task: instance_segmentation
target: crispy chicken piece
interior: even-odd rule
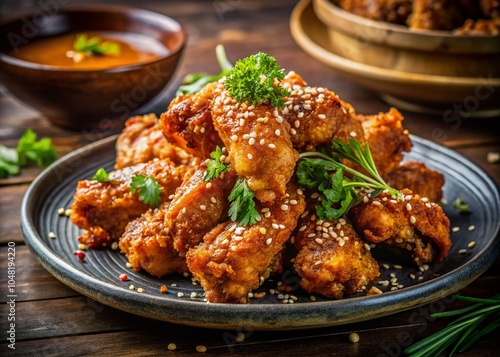
[[[193,155],[203,159],[208,158],[211,152],[215,150],[216,146],[223,146],[222,142],[213,124],[210,106],[214,96],[214,91],[218,84],[214,82],[206,85],[202,90],[197,93],[185,95],[181,95],[175,98],[170,104],[167,111],[161,115],[160,119],[161,129],[168,141],[178,146]]]
[[[370,199],[365,194],[361,194],[363,201],[351,209],[350,214],[353,224],[357,231],[363,234],[364,238],[372,243],[383,243],[412,252],[414,261],[418,266],[431,262],[438,262],[445,258],[451,246],[449,234],[449,220],[444,213],[441,207],[407,189],[400,190],[405,200],[395,200],[387,193],[383,192],[374,199]]]
[[[220,81],[216,90],[216,94],[212,106],[212,115],[215,127],[228,151],[231,164],[241,178],[245,179],[259,201],[270,205],[284,196],[287,183],[293,175],[295,165],[298,159],[298,154],[292,146],[289,133],[290,128],[288,122],[283,120],[276,109],[267,104],[251,105],[246,102],[240,104],[236,102],[228,91],[224,89],[224,82]]]
[[[482,19],[475,21],[470,19],[465,22],[463,26],[454,30],[453,33],[457,35],[481,35],[479,36],[486,35],[496,35],[500,34],[500,18],[495,19]]]
[[[295,245],[298,252],[294,264],[295,269],[301,278],[300,286],[309,293],[318,293],[329,298],[340,299],[346,294],[352,294],[366,289],[367,285],[373,283],[380,274],[378,264],[369,252],[369,248],[359,237],[350,224],[343,219],[333,220],[319,220],[313,215],[309,215],[301,226],[295,240]]]
[[[418,162],[407,162],[394,170],[384,175],[384,180],[392,187],[399,190],[406,188],[418,194],[422,197],[427,197],[432,202],[439,202],[442,197],[442,188],[444,184],[444,176],[437,171],[427,168],[425,164]]]
[[[347,141],[349,137],[356,137],[363,142],[363,129],[360,123],[352,118],[353,111],[350,105],[340,100],[335,93],[322,87],[309,87],[301,77],[292,71],[285,78],[283,82],[283,86],[290,90],[290,96],[285,99],[286,107],[278,112],[290,125],[290,135],[293,145],[299,152],[306,151],[314,151],[320,146],[327,144],[331,144],[333,137],[343,141]]]
[[[338,0],[337,2],[340,8],[360,16],[374,20],[404,25],[412,10],[412,0]]]
[[[228,222],[220,224],[205,236],[202,243],[188,252],[186,257],[189,269],[200,283],[205,291],[205,296],[209,302],[248,303],[248,293],[257,288],[263,281],[262,277],[268,274],[269,268],[274,258],[282,249],[283,245],[289,238],[305,208],[305,201],[303,195],[298,192],[296,183],[287,185],[287,192],[289,196],[278,201],[272,206],[261,211],[263,205],[258,203],[257,208],[261,213],[261,220],[251,226],[242,226],[235,222]]]
[[[128,223],[122,236],[119,241],[119,246],[122,252],[124,252],[133,268],[136,271],[144,270],[151,275],[159,277],[172,273],[182,273],[188,271],[186,263],[185,257],[180,256],[178,251],[173,248],[173,238],[167,227],[168,223],[167,214],[169,202],[164,202],[160,207],[154,210],[150,209],[138,218]]]
[[[125,127],[117,139],[116,146],[116,158],[115,169],[120,169],[141,163],[145,163],[155,158],[164,159],[169,158],[175,165],[188,164],[192,161],[192,156],[181,149],[169,143],[161,131],[158,119],[155,114],[149,114],[141,116],[135,116],[128,119],[125,124]]]
[[[169,159],[163,160],[155,159],[145,164],[140,164],[120,170],[114,171],[109,174],[110,182],[99,183],[95,180],[87,180],[79,181],[74,197],[74,201],[71,208],[72,212],[70,217],[73,223],[85,231],[79,238],[80,242],[92,247],[103,246],[121,236],[128,222],[138,217],[149,209],[148,205],[140,201],[137,193],[131,194],[129,187],[132,177],[139,174],[144,174],[155,178],[162,187],[161,200],[166,201],[169,197],[182,182],[189,169],[185,165],[175,166]]]
[[[413,0],[412,5],[412,12],[407,21],[408,26],[413,29],[436,30],[450,31],[462,25],[467,18],[475,18],[478,14],[477,4],[472,0]]]
[[[357,115],[356,119],[360,121],[363,127],[364,133],[364,137],[369,146],[375,163],[380,174],[384,174],[394,170],[398,167],[403,158],[403,152],[410,152],[412,144],[408,131],[403,128],[402,124],[403,118],[400,112],[392,107],[388,113],[382,113],[371,115]]]
[[[193,175],[178,188],[168,208],[168,212],[166,216],[166,224],[173,238],[175,248],[183,257],[189,249],[195,246],[202,241],[204,235],[207,233],[221,221],[229,206],[228,196],[236,181],[237,177],[235,170],[230,170],[220,175],[216,178],[208,182],[203,181],[207,167],[203,162],[196,170]]]

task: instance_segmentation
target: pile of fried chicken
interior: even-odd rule
[[[360,16],[374,20],[387,22],[402,25],[407,25],[410,29],[419,30],[429,30],[450,31],[458,35],[498,35],[500,31],[500,1],[496,0],[330,0],[335,4],[345,10]]]
[[[83,180],[78,183],[72,207],[71,221],[83,230],[78,240],[91,248],[108,247],[116,241],[134,269],[158,277],[176,273],[190,272],[203,287],[207,302],[248,303],[250,294],[269,277],[292,265],[302,280],[300,284],[305,291],[336,299],[368,289],[380,275],[378,263],[371,255],[370,244],[395,249],[407,256],[411,264],[421,265],[442,260],[450,250],[449,221],[437,203],[442,197],[443,175],[418,162],[402,162],[404,154],[411,150],[412,142],[407,130],[403,129],[401,114],[393,107],[389,112],[372,115],[357,114],[352,106],[326,88],[308,86],[298,74],[290,72],[280,84],[289,91],[284,108],[273,107],[265,101],[260,104],[238,103],[225,88],[225,79],[210,83],[197,93],[177,96],[159,119],[153,114],[130,118],[117,140],[115,170],[109,174],[110,181]],[[352,137],[362,144],[368,143],[379,172],[390,186],[402,191],[402,198],[397,200],[384,192],[374,198],[367,192],[360,192],[361,201],[344,217],[334,220],[321,220],[316,215],[317,195],[300,187],[295,173],[299,153],[319,149],[331,144],[333,138],[346,142]],[[254,224],[243,225],[228,218],[228,196],[238,178],[244,178],[255,195],[255,205],[262,218]],[[156,179],[161,187],[161,205],[153,210],[128,189],[131,176],[145,174]],[[230,164],[230,169],[208,182],[204,180],[208,159],[218,145],[222,150],[221,162]]]

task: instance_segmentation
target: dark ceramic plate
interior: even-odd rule
[[[448,257],[440,264],[431,265],[427,271],[421,271],[410,264],[389,259],[373,248],[381,267],[381,280],[390,280],[393,272],[404,287],[395,291],[390,291],[391,286],[376,285],[385,292],[375,296],[355,296],[336,301],[318,298],[314,302],[298,285],[299,280],[292,270],[285,271],[283,275],[265,283],[259,290],[267,292],[262,299],[252,299],[248,305],[212,304],[204,302],[201,286],[192,284],[190,277],[174,276],[159,279],[127,269],[125,255],[113,250],[93,250],[88,252],[84,262],[79,262],[73,253],[77,246],[78,229],[64,216],[59,216],[57,212],[60,207],[70,207],[76,185],[79,180],[91,178],[100,166],[112,170],[115,154],[114,146],[116,137],[112,137],[82,148],[62,158],[47,169],[33,182],[23,201],[21,223],[26,242],[33,253],[50,273],[75,290],[107,305],[142,316],[182,324],[219,328],[286,329],[328,326],[356,322],[380,317],[425,304],[461,289],[485,271],[494,261],[499,251],[500,203],[498,188],[482,170],[462,156],[448,149],[417,137],[412,137],[415,146],[407,159],[421,161],[446,175],[445,198],[451,202],[458,197],[464,197],[470,205],[471,214],[458,214],[449,203],[443,207],[450,219],[452,227],[458,227],[459,231],[450,233],[453,245]],[[277,286],[280,280],[295,289],[289,293],[293,298],[268,292]],[[146,289],[143,293],[129,290],[130,284]],[[131,281],[121,282],[118,277],[126,271]],[[169,293],[160,294],[160,285],[168,285]],[[49,239],[49,232],[55,232],[56,239]],[[477,245],[471,249],[467,247],[472,240]],[[465,248],[466,254],[458,254]],[[384,268],[383,264],[389,265],[389,269]]]

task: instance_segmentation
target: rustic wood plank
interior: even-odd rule
[[[40,300],[79,296],[81,295],[65,285],[51,275],[37,260],[35,256],[31,253],[26,245],[22,245],[16,244],[15,251],[16,280],[15,278],[16,302]],[[0,261],[7,262],[8,247],[3,245],[0,249]],[[0,274],[0,286],[7,287],[7,276],[4,274]],[[0,301],[4,302],[8,300],[6,294],[0,297]]]
[[[18,243],[23,242],[20,226],[20,210],[23,196],[28,188],[28,185],[14,185],[12,186],[0,187],[0,244],[6,243],[12,241]]]

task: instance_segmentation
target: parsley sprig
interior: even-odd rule
[[[448,349],[450,349],[448,356],[452,356],[457,351],[461,353],[468,349],[479,339],[483,336],[497,329],[500,325],[500,293],[488,299],[483,299],[457,295],[451,295],[455,300],[459,300],[474,303],[473,305],[455,310],[432,314],[431,316],[436,318],[449,317],[456,317],[456,319],[450,323],[445,328],[410,346],[404,350],[404,353],[413,357],[430,356],[438,356]]]
[[[356,189],[366,189],[373,190],[370,195],[374,197],[384,190],[388,190],[391,195],[398,198],[402,195],[398,190],[391,188],[382,178],[379,174],[367,143],[363,146],[351,137],[348,144],[334,138],[328,152],[304,152],[299,155],[300,160],[298,164],[297,176],[301,185],[306,188],[318,191],[321,195],[320,204],[316,206],[316,213],[320,219],[336,219],[348,212],[351,207],[358,203],[360,199]],[[360,172],[342,163],[341,159],[347,159],[361,166],[368,174]],[[347,177],[344,173],[349,173],[351,177]]]
[[[16,148],[10,148],[0,144],[0,178],[5,178],[9,175],[16,175],[20,173],[21,168],[33,163],[41,167],[45,167],[55,161],[57,157],[56,149],[52,146],[51,139],[46,137],[37,140],[37,134],[28,128],[19,140]]]
[[[261,219],[260,215],[255,208],[255,203],[253,199],[255,194],[250,188],[245,179],[239,178],[236,182],[229,195],[228,199],[231,204],[228,213],[229,217],[232,221],[236,221],[245,226],[254,224]],[[204,178],[204,181],[210,181],[218,177],[223,172],[230,170],[230,165],[221,162],[222,150],[221,148],[217,146],[215,151],[210,154],[211,159],[207,162],[207,167]]]
[[[90,38],[85,34],[78,34],[74,43],[74,51],[84,53],[87,55],[117,55],[120,53],[120,49],[119,44],[111,41],[102,41],[100,37],[96,36]]]
[[[215,50],[216,54],[216,59],[222,71],[218,74],[196,73],[187,74],[183,79],[182,84],[177,90],[176,95],[197,93],[207,84],[216,81],[229,74],[233,66],[229,61],[226,54],[223,45],[217,45]]]
[[[244,226],[254,224],[261,219],[260,215],[255,208],[255,203],[253,199],[255,195],[253,191],[249,187],[245,179],[239,178],[236,182],[228,198],[231,203],[228,213],[231,220],[233,221],[237,221]]]
[[[222,173],[228,171],[230,167],[228,164],[221,162],[221,158],[223,154],[221,147],[217,146],[215,151],[210,154],[211,159],[208,163],[203,181],[210,181],[217,177]]]
[[[143,202],[153,208],[159,206],[161,202],[161,186],[156,179],[150,176],[142,174],[137,175],[133,176],[129,185],[129,189],[132,194],[139,193],[139,200]],[[104,168],[99,168],[91,179],[102,183],[109,182],[113,183],[113,180],[110,179],[108,174]]]
[[[264,53],[260,52],[258,53],[237,61],[234,67],[226,78],[225,87],[234,98],[239,102],[249,101],[253,105],[261,103],[268,99],[270,105],[279,108],[283,108],[285,104],[283,98],[290,94],[285,88],[281,86],[281,82],[284,78],[284,70],[277,65],[275,58]]]

